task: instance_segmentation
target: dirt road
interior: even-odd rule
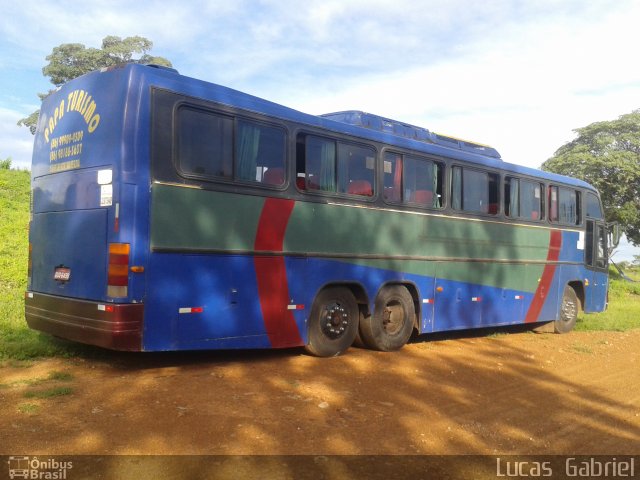
[[[515,333],[479,336],[449,335],[412,343],[397,353],[383,353],[353,348],[340,358],[316,359],[296,350],[253,352],[217,352],[150,354],[107,353],[83,358],[42,360],[33,362],[6,362],[0,369],[0,454],[57,455],[94,454],[308,454],[319,455],[342,454],[591,454],[622,455],[640,454],[640,330],[626,333],[573,333],[566,335]]]

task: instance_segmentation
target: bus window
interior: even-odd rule
[[[594,222],[586,222],[586,229],[585,242],[587,247],[585,249],[585,263],[589,266],[594,266],[593,249]]]
[[[400,202],[402,197],[402,178],[403,162],[402,155],[391,152],[386,152],[383,163],[384,179],[384,200],[391,202]]]
[[[505,215],[509,217],[516,218],[520,216],[520,180],[516,178],[508,177],[505,180],[504,187]]]
[[[258,182],[275,186],[283,185],[285,181],[285,135],[283,129],[238,119],[234,133],[234,118],[191,107],[183,107],[178,110],[177,119],[177,165],[180,172],[188,176],[225,178],[246,182]],[[236,140],[234,149],[233,141],[234,135]]]
[[[299,189],[332,192],[371,197],[374,193],[375,175],[375,152],[372,148],[346,143],[309,135],[299,137],[298,142],[296,183]],[[304,142],[304,149],[300,146]]]
[[[598,233],[596,259],[596,268],[607,269],[607,235],[606,228],[602,225],[598,225],[597,228]]]
[[[566,188],[554,186],[549,186],[549,203],[550,201],[549,218],[550,221],[569,225],[577,225],[581,224],[580,198],[580,192]]]
[[[285,136],[283,130],[276,127],[254,123],[239,119],[236,137],[235,169],[237,180],[246,181],[255,181],[276,186],[283,185],[285,181],[284,168],[285,155],[284,151],[285,145]]]
[[[338,143],[338,192],[364,196],[373,196],[374,175],[375,167],[375,152],[372,148],[350,144]]]
[[[535,220],[542,218],[542,196],[543,186],[538,183],[511,177],[507,177],[504,185],[505,213],[508,217]]]
[[[602,211],[599,199],[595,194],[591,193],[587,193],[586,198],[586,216],[589,218],[598,219],[602,219],[603,217]]]
[[[437,208],[441,207],[442,195],[442,181],[443,169],[441,164],[436,162],[420,158],[405,156],[404,169],[404,184],[403,201],[418,204],[425,206]]]
[[[306,178],[305,187],[310,190],[319,190],[332,192],[336,190],[336,174],[335,169],[336,149],[336,145],[334,141],[314,136],[307,136],[305,145],[304,170]]]
[[[554,222],[558,222],[559,218],[558,209],[558,187],[550,186],[549,189],[549,221]]]
[[[442,189],[444,168],[441,163],[422,158],[409,156],[389,152],[385,155],[384,166],[384,192],[385,200],[415,204],[428,207],[438,208],[442,207]]]
[[[454,166],[452,174],[452,205],[454,209],[472,213],[477,213],[497,215],[499,207],[499,196],[498,192],[499,176],[496,174]]]
[[[177,111],[177,149],[178,155],[177,166],[181,173],[188,175],[192,175],[204,177],[219,177],[232,178],[233,126],[233,119],[228,117],[189,107],[183,107]]]

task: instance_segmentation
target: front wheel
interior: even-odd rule
[[[554,329],[555,333],[566,333],[572,330],[576,324],[579,308],[579,302],[575,290],[571,287],[567,285],[564,290],[560,312],[560,318],[554,322]]]
[[[311,354],[321,357],[331,357],[339,355],[348,349],[353,343],[358,332],[359,310],[355,297],[349,289],[342,287],[331,287],[323,290],[316,296],[311,309],[308,326],[309,340],[305,348]]]

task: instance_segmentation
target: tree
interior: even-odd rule
[[[52,84],[58,87],[70,80],[89,72],[105,67],[109,67],[125,63],[139,63],[143,64],[152,63],[167,66],[172,66],[170,61],[162,57],[152,56],[148,54],[154,43],[143,37],[137,36],[122,38],[115,36],[108,36],[103,39],[101,48],[88,48],[78,43],[61,44],[53,49],[51,54],[45,58],[49,62],[43,69],[43,75],[49,77]],[[33,135],[35,134],[39,113],[39,109],[27,117],[20,120],[17,125],[28,127]],[[38,95],[42,100],[51,92]],[[136,53],[140,56],[135,58]]]
[[[593,184],[600,192],[607,220],[618,222],[630,242],[637,246],[640,245],[640,109],[621,116],[617,120],[597,122],[575,130],[577,138],[559,148],[552,157],[542,164],[542,169],[579,178]]]
[[[5,159],[0,159],[0,170],[4,169],[9,170],[11,167],[12,160],[11,157],[9,157]]]

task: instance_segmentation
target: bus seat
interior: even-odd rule
[[[539,218],[539,212],[537,211],[532,211],[531,214],[531,219],[534,220],[538,220]]]
[[[351,194],[367,196],[373,196],[373,191],[372,186],[370,182],[366,180],[354,180],[349,184],[347,189],[347,193]]]
[[[488,206],[488,213],[492,215],[496,215],[498,212],[498,204],[496,203],[490,203]]]
[[[306,190],[305,178],[303,177],[297,177],[296,180],[296,185],[299,190]]]
[[[417,190],[411,193],[410,200],[411,202],[418,203],[425,205],[431,205],[433,200],[433,193],[428,190]]]
[[[264,174],[263,178],[263,182],[272,185],[282,185],[284,182],[284,169],[279,167],[269,168]]]

